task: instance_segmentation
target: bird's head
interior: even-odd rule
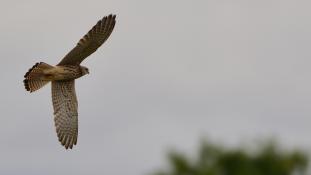
[[[81,67],[82,75],[90,74],[89,73],[89,69],[87,67],[81,66],[79,67]]]

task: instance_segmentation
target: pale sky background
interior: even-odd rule
[[[163,0],[152,1],[144,0],[133,0],[45,1],[41,0],[11,1],[1,0],[0,13],[0,35],[1,79],[0,104],[1,115],[0,122],[0,174],[11,175],[99,174],[120,175],[144,175],[165,165],[166,152],[170,147],[190,152],[196,149],[200,139],[206,137],[215,141],[233,145],[259,138],[276,137],[284,146],[305,148],[311,151],[311,106],[311,9],[311,1],[307,0]],[[90,74],[76,81],[76,88],[79,101],[79,134],[78,145],[68,152],[58,142],[54,128],[50,89],[50,84],[34,94],[25,92],[22,81],[24,73],[37,62],[42,61],[55,65],[100,18],[111,13],[117,14],[117,24],[110,38],[97,52],[89,57],[83,64],[90,68]]]

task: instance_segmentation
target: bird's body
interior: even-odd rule
[[[109,15],[100,20],[78,43],[56,66],[52,66],[43,62],[37,63],[25,74],[24,84],[27,91],[34,92],[50,82],[52,85],[52,98],[54,113],[54,119],[57,133],[59,140],[66,149],[71,148],[77,143],[78,131],[78,103],[75,91],[75,79],[79,78],[84,75],[89,73],[88,68],[80,65],[83,60],[94,52],[105,42],[112,32],[115,24],[115,15]]]
[[[84,75],[85,75],[86,72],[83,71],[83,67],[78,65],[68,65],[66,66],[55,66],[51,68],[45,69],[43,70],[42,77],[41,79],[44,80],[54,81],[71,80],[79,78]]]
[[[58,80],[68,80],[80,78],[82,75],[83,77],[82,71],[80,66],[56,66],[52,68],[45,71],[44,72],[45,76],[44,77],[49,80],[53,81]]]

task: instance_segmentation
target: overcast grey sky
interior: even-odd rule
[[[296,146],[311,149],[311,138],[306,136],[311,133],[311,90],[310,75],[311,55],[310,51],[311,35],[311,1],[303,0],[198,0],[191,1],[179,0],[133,0],[45,1],[41,0],[15,1],[1,0],[0,15],[1,79],[0,104],[1,115],[0,122],[0,174],[12,175],[25,174],[37,175],[71,174],[81,175],[86,174],[136,175],[148,173],[164,164],[165,152],[168,148],[176,148],[186,151],[194,150],[202,137],[206,136],[214,140],[229,144],[236,144],[256,138],[275,137],[283,144],[289,146]],[[117,23],[113,33],[105,44],[82,64],[90,68],[90,74],[76,81],[76,88],[79,101],[79,134],[78,145],[68,152],[58,143],[54,127],[50,89],[50,85],[33,94],[26,93],[22,81],[26,71],[37,62],[42,61],[55,65],[100,18],[111,13],[117,14]]]

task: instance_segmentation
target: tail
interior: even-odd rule
[[[44,75],[44,70],[49,69],[54,67],[50,65],[42,62],[39,63],[37,63],[31,68],[29,70],[24,76],[24,78],[25,78],[23,82],[24,82],[25,89],[28,91],[33,92],[39,89],[45,85],[50,81],[48,80],[42,80],[42,78]]]

